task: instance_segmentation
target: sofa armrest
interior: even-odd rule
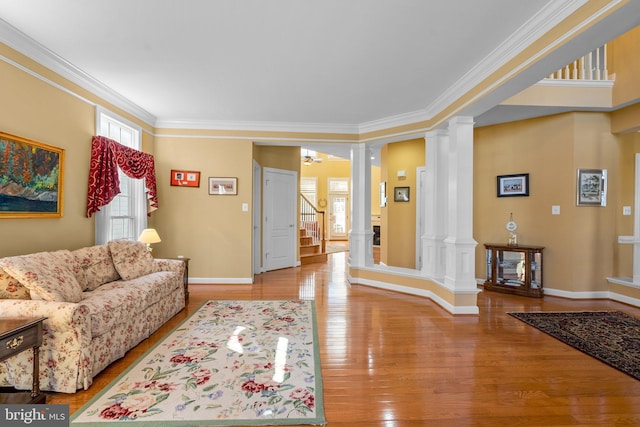
[[[44,317],[48,318],[43,322],[43,328],[45,336],[45,345],[52,337],[64,335],[68,340],[70,335],[77,346],[89,348],[91,340],[91,317],[88,307],[80,303],[76,303],[36,300],[0,299],[0,312],[2,316],[11,317]]]
[[[184,262],[178,259],[154,259],[154,265],[153,272],[166,271],[172,271],[177,273],[179,278],[184,276],[185,264]]]

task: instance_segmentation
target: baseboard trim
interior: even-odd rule
[[[253,284],[253,278],[189,278],[188,281],[190,285],[193,284]]]

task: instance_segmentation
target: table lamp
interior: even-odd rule
[[[161,239],[156,230],[151,228],[152,229],[144,229],[139,236],[138,241],[145,243],[147,246],[148,251],[152,251],[151,244],[161,242]]]

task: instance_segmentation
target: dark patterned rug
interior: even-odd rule
[[[640,380],[640,320],[618,311],[599,311],[595,312],[534,312],[530,313],[512,312],[508,314],[601,361],[635,378]]]

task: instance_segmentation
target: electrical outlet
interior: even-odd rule
[[[631,215],[631,206],[624,206],[623,209],[623,215],[627,216]]]
[[[558,205],[553,205],[552,208],[552,215],[560,215],[560,206]]]

